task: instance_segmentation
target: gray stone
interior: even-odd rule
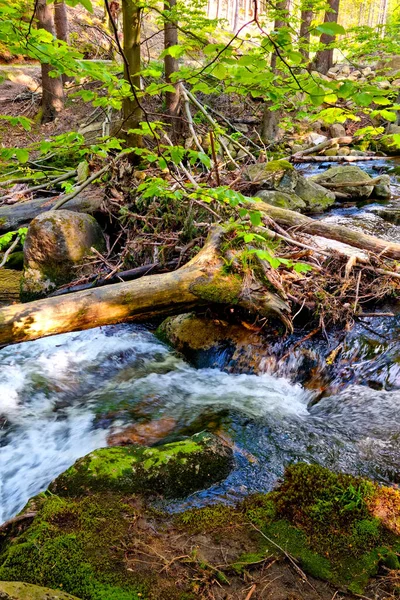
[[[306,204],[306,212],[317,213],[322,212],[331,206],[335,201],[335,195],[330,191],[307,178],[299,177],[296,187],[294,191]]]
[[[372,68],[369,66],[368,66],[363,69],[362,70],[362,75],[365,77],[367,77],[371,75],[372,73]]]
[[[329,133],[332,138],[342,137],[346,136],[346,132],[345,128],[342,124],[338,123],[335,123],[331,125],[329,129]]]
[[[340,156],[349,156],[351,152],[351,150],[349,147],[345,146],[339,148],[337,153],[339,157]]]
[[[274,206],[291,210],[302,212],[304,212],[306,208],[306,203],[300,197],[293,193],[287,193],[275,190],[260,190],[255,196],[268,203]]]
[[[23,299],[30,299],[43,296],[59,285],[65,284],[77,277],[78,273],[76,267],[82,265],[93,247],[100,252],[105,249],[105,241],[100,227],[97,222],[91,215],[64,210],[46,212],[33,219],[29,227],[24,246],[24,272],[21,291]]]
[[[381,59],[377,64],[376,69],[377,75],[382,75],[390,77],[395,77],[400,74],[400,55],[395,55],[393,56],[389,56]]]
[[[355,166],[338,166],[336,167],[332,167],[323,173],[312,179],[317,183],[323,185],[323,182],[327,182],[335,184],[348,184],[336,189],[352,198],[368,198],[372,193],[374,186],[367,184],[372,178],[359,167]],[[365,185],[357,186],[351,186],[352,182],[365,182]]]
[[[389,175],[382,175],[379,184],[375,185],[372,196],[378,199],[389,200],[391,197],[390,179]]]
[[[307,137],[307,142],[312,145],[317,145],[324,142],[328,140],[327,136],[312,132]]]

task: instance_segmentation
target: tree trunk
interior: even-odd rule
[[[263,202],[257,202],[256,207],[261,213],[265,213],[279,224],[285,227],[293,227],[298,231],[331,239],[386,257],[398,260],[400,257],[400,244],[387,241],[358,231],[354,231],[344,226],[331,224],[305,216],[293,211],[273,206]],[[254,209],[254,203],[249,203],[250,206]]]
[[[166,109],[171,118],[172,130],[172,141],[177,142],[181,133],[181,124],[180,115],[181,109],[180,92],[180,88],[179,84],[172,81],[172,75],[178,71],[179,67],[178,60],[171,55],[167,54],[164,59],[165,76],[166,82],[174,86],[176,92],[166,92]],[[164,46],[165,50],[178,44],[178,31],[176,23],[166,18],[164,25]],[[164,8],[168,16],[173,14],[176,9],[176,0],[170,0],[165,3]]]
[[[315,54],[314,64],[315,70],[325,75],[333,65],[333,48],[324,47]],[[340,0],[328,0],[329,9],[326,10],[325,14],[324,23],[337,23],[338,17]],[[319,42],[325,46],[331,45],[335,40],[335,36],[331,36],[327,34],[322,34]]]
[[[0,309],[0,345],[36,339],[41,337],[127,321],[143,321],[156,316],[176,314],[215,304],[223,304],[237,306],[260,316],[280,319],[290,328],[292,323],[288,320],[289,307],[281,298],[267,290],[258,283],[252,288],[248,281],[240,278],[236,275],[225,275],[223,271],[224,262],[218,251],[223,235],[222,230],[218,228],[213,231],[203,249],[185,266],[173,272],[141,278],[132,282],[115,284],[106,287],[73,293],[64,297],[53,297],[25,304],[13,305]]]
[[[310,28],[313,17],[313,11],[305,8],[304,7],[301,13],[300,38],[300,51],[303,55],[307,62],[309,60],[310,44]]]
[[[6,205],[0,206],[0,232],[14,231],[21,227],[29,224],[32,219],[44,212],[51,210],[60,197],[52,198],[46,198],[38,198],[28,201],[19,202],[13,205]],[[65,204],[63,208],[67,210],[92,214],[100,211],[102,205],[106,200],[105,195],[100,187],[95,187],[86,189]]]
[[[50,77],[49,73],[53,70],[52,66],[43,62],[41,65],[42,83],[42,122],[47,123],[53,121],[62,110],[64,103],[64,97],[63,86],[61,77]],[[46,30],[54,36],[55,34],[53,18],[51,8],[45,0],[38,0],[36,7],[36,15],[38,23],[38,28]]]
[[[132,89],[132,94],[123,100],[123,124],[122,128],[128,147],[140,147],[142,144],[141,136],[136,133],[128,133],[132,129],[137,129],[142,118],[142,111],[137,96],[140,91],[141,85],[140,77],[141,61],[140,39],[141,29],[141,9],[134,0],[122,0],[124,53],[127,64],[124,64],[124,78],[128,82]]]
[[[64,0],[55,0],[54,5],[54,21],[57,38],[69,44],[69,29],[67,8]]]
[[[240,0],[234,0],[233,19],[233,26],[232,28],[234,33],[236,33],[239,27],[239,11],[240,3],[239,5]]]

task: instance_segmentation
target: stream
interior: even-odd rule
[[[179,510],[187,506],[198,506],[218,498],[231,502],[252,492],[270,490],[288,463],[301,460],[317,462],[331,468],[368,476],[385,483],[400,483],[400,314],[393,318],[366,319],[346,336],[336,369],[329,376],[333,384],[322,398],[299,375],[298,363],[303,359],[296,351],[284,368],[267,368],[259,375],[230,372],[222,356],[215,367],[196,368],[156,338],[149,327],[125,324],[60,335],[0,349],[0,523],[16,514],[32,496],[45,489],[50,481],[80,457],[97,448],[106,446],[108,435],[117,433],[127,425],[153,422],[168,423],[168,429],[159,432],[159,441],[172,441],[205,429],[221,434],[233,445],[237,465],[227,480],[186,500],[168,504],[171,510]],[[400,225],[383,219],[378,213],[384,208],[396,209],[399,201],[400,187],[393,187],[393,199],[383,205],[372,202],[361,205],[335,208],[322,217],[373,233],[400,242]],[[380,160],[359,165],[375,175],[389,162]],[[318,343],[311,340],[308,347],[318,352]],[[318,169],[307,165],[308,175]]]

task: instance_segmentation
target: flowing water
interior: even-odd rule
[[[96,448],[106,446],[108,435],[116,433],[128,425],[152,422],[168,423],[168,429],[160,437],[160,441],[170,441],[206,429],[220,433],[231,440],[236,457],[236,468],[227,480],[190,498],[190,505],[198,505],[218,497],[230,501],[251,492],[269,490],[281,475],[285,464],[299,460],[316,461],[332,468],[367,475],[384,482],[400,482],[399,438],[400,434],[400,317],[361,324],[346,337],[339,362],[341,368],[329,375],[337,390],[316,403],[316,392],[306,387],[296,368],[270,369],[259,375],[226,372],[222,358],[217,368],[195,368],[157,339],[148,328],[130,325],[112,326],[62,335],[0,349],[0,523],[16,514],[29,498],[47,487],[49,482],[78,458]],[[343,219],[343,208],[324,218]],[[170,508],[181,509],[186,504],[177,502]],[[371,212],[371,204],[360,210],[365,214]],[[293,363],[299,364],[298,355],[293,352]],[[400,227],[393,225],[399,238]]]

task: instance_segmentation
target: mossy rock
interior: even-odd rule
[[[306,206],[305,212],[312,213],[322,213],[335,203],[336,198],[335,194],[313,181],[302,176],[299,176],[294,192],[305,202]]]
[[[59,285],[65,284],[77,277],[77,267],[84,265],[86,257],[91,254],[92,247],[101,252],[105,250],[105,241],[100,227],[94,217],[87,214],[64,210],[50,211],[41,214],[31,221],[24,244],[24,272],[21,292],[24,300],[29,300],[43,296]],[[88,274],[87,267],[84,273]]]
[[[75,596],[73,596],[60,590],[55,590],[22,582],[4,582],[0,581],[0,600],[80,600]]]
[[[114,447],[99,449],[80,459],[50,485],[50,491],[61,496],[79,496],[90,492],[111,490],[130,494],[161,495],[167,498],[177,498],[186,496],[198,490],[206,488],[227,477],[233,466],[233,454],[231,449],[217,437],[208,433],[200,433],[182,441],[149,448],[125,447]]]
[[[277,207],[283,208],[300,212],[306,212],[306,205],[305,201],[294,193],[287,193],[279,191],[273,190],[261,190],[255,195],[263,201]]]
[[[284,178],[283,185],[290,189],[294,189],[297,173],[293,165],[289,162],[285,160],[273,160],[266,163],[257,163],[246,168],[245,176],[252,182],[259,185],[264,189],[275,189]]]
[[[21,272],[16,270],[6,269],[0,269],[0,305],[6,305],[10,304],[14,302],[19,302],[20,298]]]
[[[339,191],[354,199],[363,198],[369,198],[373,192],[374,186],[369,184],[371,177],[359,167],[350,165],[351,166],[343,166],[331,167],[326,171],[312,178],[313,182],[323,186],[324,182],[335,184],[343,184],[338,190]],[[352,182],[365,182],[365,185],[356,186],[352,186]]]
[[[390,135],[385,135],[380,138],[377,143],[377,148],[386,154],[396,156],[400,155],[400,143],[398,143],[394,135],[388,134]]]

